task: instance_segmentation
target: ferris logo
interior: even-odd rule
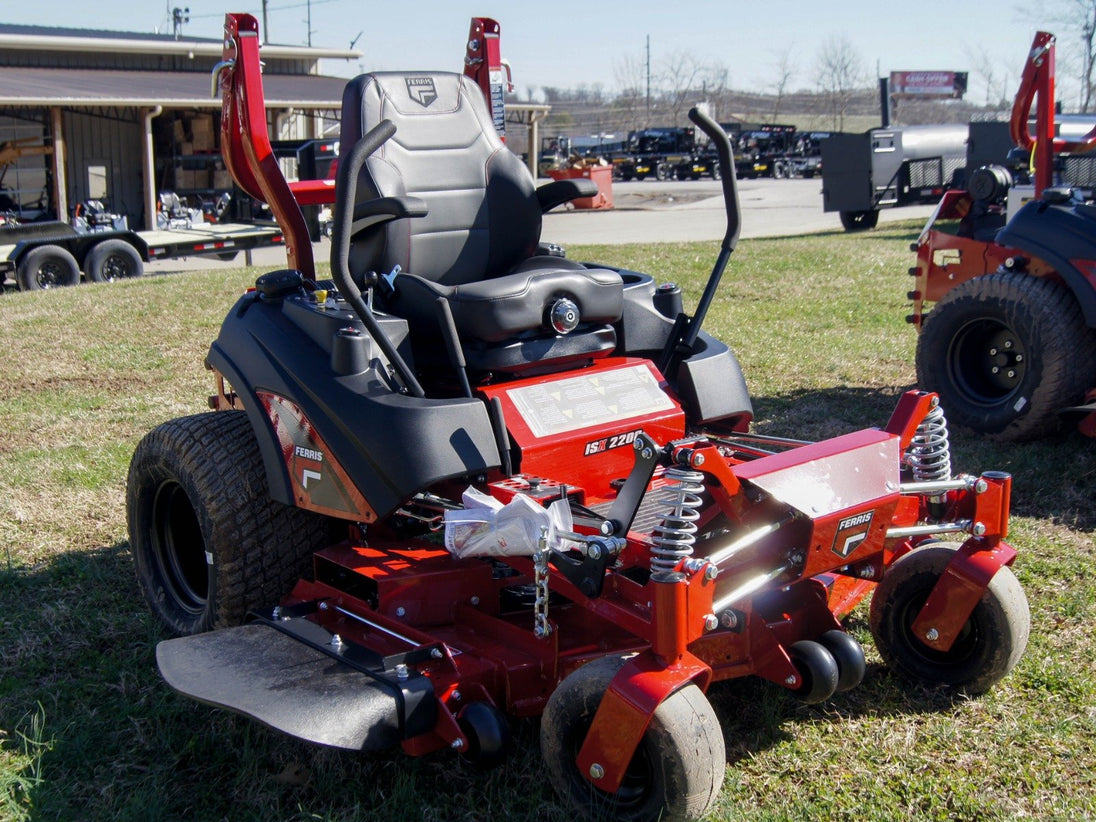
[[[315,450],[306,448],[299,446],[295,446],[295,455],[306,459],[321,462],[323,461],[323,456],[322,452]]]
[[[832,548],[833,552],[843,558],[847,558],[867,538],[869,529],[874,516],[874,511],[868,511],[845,518],[839,521]]]
[[[410,98],[424,107],[428,107],[438,97],[433,77],[410,77],[406,79],[406,85]]]
[[[632,444],[641,430],[637,429],[632,431],[588,442],[585,446],[584,455],[590,456],[617,448],[626,446]]]

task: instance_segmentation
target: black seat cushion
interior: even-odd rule
[[[604,269],[589,269],[567,260],[550,257],[534,257],[518,266],[514,272],[505,276],[452,286],[443,285],[415,275],[400,275],[396,281],[396,292],[386,303],[386,309],[406,318],[414,325],[437,323],[437,298],[447,299],[458,333],[463,337],[489,342],[501,342],[526,331],[551,328],[546,319],[551,306],[560,298],[570,299],[578,308],[581,323],[609,324],[620,320],[623,309],[623,290],[621,277],[617,272]]]

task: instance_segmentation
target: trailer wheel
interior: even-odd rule
[[[660,181],[666,181],[671,179],[673,170],[668,163],[656,163],[655,173],[656,179]]]
[[[676,822],[701,819],[719,794],[727,761],[721,728],[709,701],[696,685],[689,684],[672,694],[658,707],[626,773],[621,787],[612,794],[599,790],[580,773],[575,761],[607,686],[626,660],[619,657],[603,657],[582,667],[564,679],[549,700],[541,724],[541,752],[552,783],[559,795],[586,818]]]
[[[870,627],[880,654],[888,665],[912,677],[933,685],[942,684],[974,694],[984,692],[1010,672],[1019,660],[1026,646],[1030,629],[1030,610],[1022,588],[1009,568],[1003,567],[997,572],[949,651],[938,651],[923,644],[913,632],[912,625],[930,593],[960,546],[955,543],[936,543],[916,549],[903,556],[887,569],[872,598],[870,610]]]
[[[785,179],[791,176],[788,165],[781,161],[774,163],[773,170],[773,177],[776,179]]]
[[[29,250],[17,264],[17,280],[20,290],[29,291],[45,290],[57,287],[66,287],[78,285],[80,280],[80,272],[75,258],[64,248],[54,245],[45,245]]]
[[[879,214],[878,210],[865,210],[863,211],[841,211],[839,215],[842,225],[846,231],[851,232],[874,229],[878,223]]]
[[[85,273],[92,281],[101,283],[142,276],[143,272],[143,262],[135,248],[124,240],[112,239],[98,244],[91,249],[85,259]]]
[[[308,572],[312,552],[329,543],[329,521],[312,513],[275,502],[269,496],[265,473],[255,437],[244,411],[222,411],[171,420],[150,431],[138,445],[130,465],[127,494],[129,536],[139,583],[152,611],[173,634],[184,635],[241,623],[251,609],[276,604],[297,578]]]
[[[916,356],[918,384],[939,394],[950,423],[1002,440],[1025,440],[1047,434],[1059,426],[1058,410],[1080,399],[1096,378],[1096,332],[1086,326],[1078,303],[1066,288],[1047,279],[1013,271],[976,277],[954,288],[927,314],[918,340]]]
[[[722,179],[722,172],[718,160],[713,166],[711,171],[711,175],[712,179],[718,181]]]

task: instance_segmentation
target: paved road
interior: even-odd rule
[[[726,222],[720,183],[706,180],[679,182],[616,182],[613,187],[615,209],[603,211],[559,210],[546,215],[542,235],[547,240],[563,244],[617,244],[658,241],[701,241],[722,239]],[[842,230],[838,214],[822,212],[821,179],[738,180],[741,208],[741,238],[787,236],[822,231]],[[934,205],[882,210],[879,221],[928,218]]]
[[[715,241],[722,239],[726,226],[721,184],[710,180],[691,181],[635,181],[613,183],[614,210],[557,210],[545,216],[542,239],[563,245],[592,244],[623,244],[644,242]],[[841,230],[839,215],[822,211],[821,179],[761,180],[738,180],[742,214],[741,238],[766,237]],[[147,264],[146,271],[159,273],[230,265],[211,258],[197,257],[181,260],[164,260]],[[254,251],[252,264],[266,270],[285,266],[284,250],[277,248]],[[934,206],[917,206],[881,211],[880,222],[912,218],[926,219]],[[329,260],[331,244],[325,240],[314,246],[317,261]],[[242,254],[231,265],[243,264]]]

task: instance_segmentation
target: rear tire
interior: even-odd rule
[[[310,571],[311,553],[330,543],[330,520],[310,512],[271,500],[259,448],[245,411],[222,411],[176,419],[158,426],[140,441],[130,464],[127,492],[127,510],[130,541],[140,587],[154,614],[173,634],[186,635],[242,623],[250,610],[278,603],[296,579]]]
[[[30,250],[22,258],[17,265],[16,279],[20,290],[27,291],[45,290],[57,287],[68,287],[78,285],[80,281],[80,271],[74,256],[64,248],[54,245],[45,245]]]
[[[541,751],[550,779],[558,794],[586,819],[677,822],[702,819],[718,795],[726,767],[726,755],[721,727],[709,702],[697,686],[691,683],[675,692],[659,705],[626,773],[620,789],[612,794],[599,790],[580,773],[575,760],[609,683],[626,661],[619,657],[604,657],[583,666],[563,680],[548,702],[541,724]]]
[[[841,211],[839,215],[842,225],[846,231],[851,232],[869,230],[875,228],[878,223],[879,215],[878,210],[866,210],[864,211]]]
[[[999,440],[1014,441],[1032,439],[1050,433],[1059,427],[1058,411],[1078,401],[1096,380],[1096,332],[1087,327],[1077,301],[1067,289],[1052,281],[1019,272],[1001,272],[971,279],[948,292],[926,316],[917,344],[916,363],[919,386],[938,393],[949,422]]]
[[[135,248],[123,240],[113,239],[99,243],[90,250],[85,260],[85,273],[91,281],[101,283],[142,276],[143,272],[143,262]]]
[[[912,625],[931,592],[960,546],[954,543],[935,543],[917,549],[901,557],[887,569],[871,600],[870,626],[878,651],[888,666],[931,685],[942,684],[974,694],[984,692],[1010,672],[1024,652],[1030,632],[1030,609],[1022,588],[1009,568],[1004,566],[998,570],[949,651],[939,651],[926,645],[913,633]]]

